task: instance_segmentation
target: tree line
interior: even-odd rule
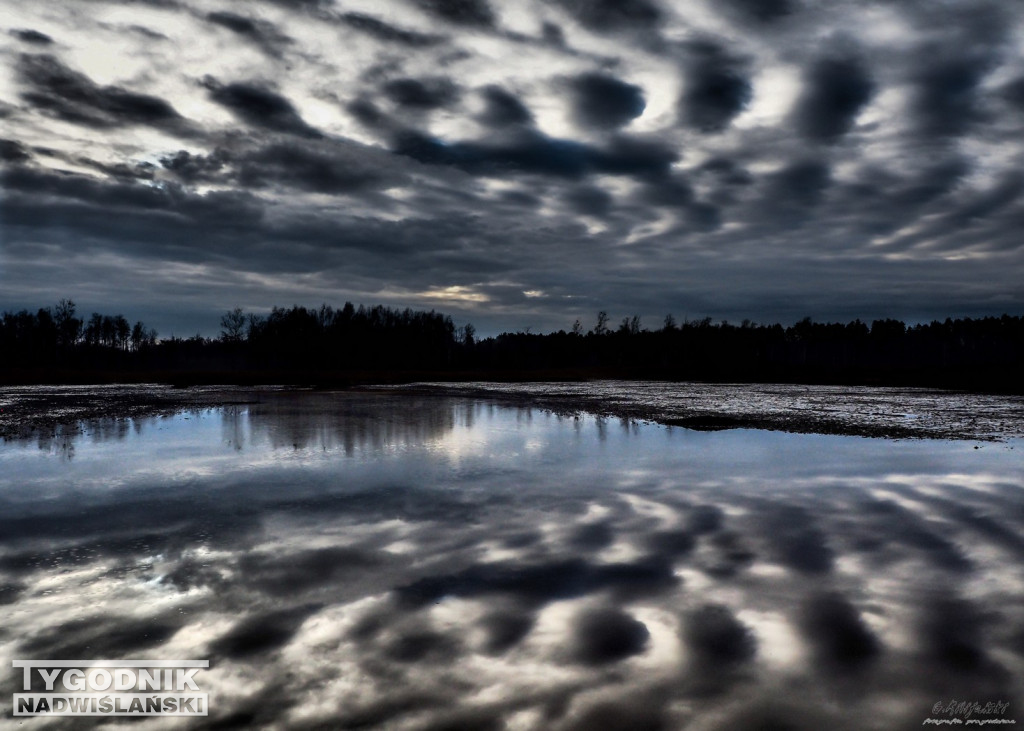
[[[708,318],[679,322],[669,314],[657,328],[646,329],[639,316],[626,317],[613,326],[607,312],[600,312],[588,330],[577,320],[570,329],[543,334],[516,332],[478,340],[473,325],[457,327],[447,314],[374,306],[274,307],[265,315],[236,308],[221,315],[219,337],[157,338],[157,333],[139,320],[132,325],[122,314],[78,317],[74,303],[64,299],[54,307],[3,313],[0,317],[0,375],[7,381],[33,378],[25,372],[51,371],[53,380],[76,378],[82,381],[104,373],[112,379],[149,376],[220,381],[273,378],[285,381],[343,381],[353,373],[362,381],[408,377],[517,379],[609,377],[693,380],[915,385],[1022,391],[1018,376],[1024,365],[1024,316],[949,319],[911,325],[892,319],[823,324],[806,318],[793,325],[715,322]]]
[[[1024,317],[1005,315],[998,317],[948,319],[910,325],[894,319],[879,319],[871,322],[823,323],[806,318],[793,325],[717,322],[709,318],[679,322],[670,314],[657,329],[646,329],[638,316],[625,317],[614,328],[605,312],[600,312],[593,327],[585,332],[578,320],[570,330],[541,335],[526,332],[506,333],[479,343],[472,353],[474,367],[485,371],[501,368],[512,370],[576,369],[582,372],[598,371],[630,377],[713,381],[912,385],[1022,391],[1019,374],[1024,372]]]

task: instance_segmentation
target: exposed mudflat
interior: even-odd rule
[[[913,438],[1000,441],[1024,436],[1024,397],[920,389],[867,387],[614,381],[591,382],[418,384],[402,389],[430,393],[495,399],[508,403],[541,408],[564,415],[583,413],[653,422],[701,430],[743,428],[898,439]]]
[[[153,384],[129,385],[45,386],[14,386],[0,388],[0,439],[21,439],[50,434],[59,428],[64,433],[81,431],[91,423],[108,420],[115,420],[176,413],[184,410],[242,403],[256,403],[259,390],[250,388],[228,387],[196,387],[182,388]]]
[[[606,417],[645,421],[700,430],[742,428],[897,439],[914,438],[995,441],[1024,437],[1024,397],[976,394],[917,389],[825,386],[722,384],[623,381],[609,381],[546,383],[426,383],[358,389],[378,393],[396,391],[430,395],[481,398],[524,407],[534,407],[569,416],[585,413]],[[22,439],[56,432],[74,433],[97,421],[128,419],[220,406],[259,403],[261,393],[287,391],[289,387],[240,387],[206,386],[177,388],[161,384],[96,386],[29,386],[0,388],[0,439]]]

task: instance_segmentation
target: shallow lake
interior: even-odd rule
[[[975,713],[974,720],[1024,720],[1024,441],[891,440],[735,429],[707,432],[591,416],[568,417],[474,399],[422,394],[262,393],[257,403],[196,409],[165,416],[99,420],[0,445],[0,658],[5,666],[0,707],[21,689],[13,659],[199,658],[211,664],[195,677],[210,697],[208,719],[135,719],[135,728],[218,727],[453,729],[898,729],[945,717],[949,702],[1010,703],[999,715]],[[57,719],[10,719],[5,722],[44,725]]]

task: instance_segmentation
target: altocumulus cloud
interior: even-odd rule
[[[136,311],[163,332],[214,332],[219,312],[237,304],[257,311],[275,304],[355,301],[443,309],[485,333],[528,326],[541,330],[591,322],[598,309],[658,324],[665,314],[780,320],[890,316],[911,319],[1020,311],[1024,297],[1024,255],[1017,235],[1024,213],[1019,169],[1024,159],[1024,54],[1012,40],[1024,30],[1024,7],[987,0],[952,0],[937,10],[925,3],[855,2],[604,0],[511,3],[497,0],[388,0],[358,9],[329,0],[260,0],[241,7],[214,7],[192,0],[164,3],[60,0],[11,9],[2,50],[7,74],[0,101],[4,264],[0,308],[36,307],[70,296],[84,309]]]

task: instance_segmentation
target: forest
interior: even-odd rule
[[[238,307],[220,316],[220,337],[163,338],[139,320],[133,324],[121,314],[79,317],[74,303],[63,299],[56,306],[0,314],[0,383],[174,382],[179,383],[302,383],[332,385],[419,380],[544,380],[606,377],[679,380],[900,385],[1022,393],[1018,375],[1024,371],[1024,316],[950,319],[908,325],[896,319],[821,324],[808,317],[792,325],[716,322],[708,318],[678,322],[669,314],[656,329],[645,328],[639,316],[625,317],[614,328],[603,311],[588,330],[577,320],[570,329],[544,334],[517,332],[477,340],[472,324],[456,327],[449,315],[377,306],[274,307],[267,314],[247,313]]]

